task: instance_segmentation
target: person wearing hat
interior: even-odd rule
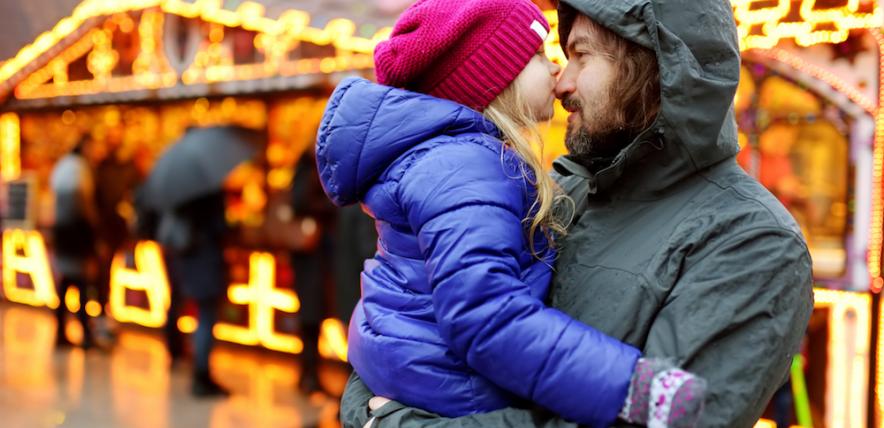
[[[550,28],[541,11],[529,0],[422,0],[411,6],[399,19],[389,40],[379,45],[375,53],[378,84],[354,77],[343,81],[332,94],[321,123],[316,146],[317,162],[324,191],[334,203],[342,206],[360,202],[375,219],[379,235],[377,256],[367,261],[362,276],[362,296],[350,322],[349,362],[373,393],[446,416],[461,416],[491,411],[522,402],[534,402],[572,420],[593,426],[608,426],[620,415],[636,423],[691,427],[702,411],[705,381],[662,360],[642,359],[639,351],[544,305],[559,239],[563,236],[568,219],[556,214],[554,207],[570,207],[543,169],[534,149],[543,150],[534,124],[552,118],[558,67],[546,58],[543,47]],[[631,411],[650,401],[653,392],[657,412]]]

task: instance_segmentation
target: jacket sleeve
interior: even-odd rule
[[[577,428],[576,424],[565,421],[546,412],[526,409],[508,408],[492,412],[456,418],[446,418],[419,409],[408,407],[396,402],[392,402],[373,412],[369,411],[368,402],[374,395],[365,385],[355,372],[348,381],[341,402],[340,420],[343,428],[362,428],[371,417],[375,417],[374,428],[396,427],[401,428],[473,428],[496,427],[529,428]]]
[[[441,335],[454,353],[465,360],[469,366],[497,385],[523,398],[529,399],[567,419],[595,426],[607,426],[614,421],[627,394],[630,377],[639,355],[638,351],[570,318],[561,312],[546,306],[520,278],[522,274],[518,259],[527,248],[522,211],[526,205],[526,189],[518,167],[511,164],[513,160],[473,143],[462,144],[454,143],[440,145],[415,163],[401,180],[399,199],[423,254],[433,291],[433,303]]]
[[[811,262],[804,241],[792,231],[775,228],[758,228],[727,238],[722,242],[714,238],[704,239],[690,251],[683,261],[683,272],[651,327],[644,351],[648,357],[673,358],[686,369],[703,377],[708,381],[706,406],[700,425],[704,427],[752,427],[761,415],[773,394],[786,381],[791,358],[797,353],[813,308]]]

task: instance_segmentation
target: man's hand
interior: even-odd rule
[[[370,411],[375,411],[379,409],[391,401],[390,399],[383,397],[375,396],[369,400],[369,405]],[[364,426],[363,428],[371,428],[372,425],[376,418],[372,417]]]

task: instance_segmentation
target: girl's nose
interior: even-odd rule
[[[558,77],[561,73],[562,69],[561,65],[557,64],[558,63],[551,62],[551,66],[550,69],[551,73],[554,77]]]

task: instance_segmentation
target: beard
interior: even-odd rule
[[[568,150],[570,158],[588,167],[592,165],[598,166],[599,161],[607,159],[609,163],[624,148],[631,142],[631,133],[618,119],[615,108],[607,97],[603,98],[590,112],[575,96],[561,101],[568,110],[574,111],[581,116],[578,122],[569,121],[565,141],[565,145]]]

